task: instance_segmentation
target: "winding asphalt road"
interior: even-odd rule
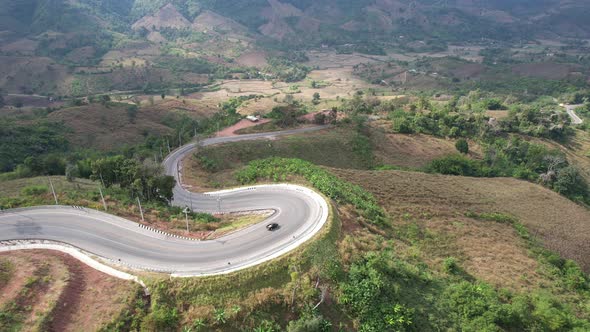
[[[279,256],[295,248],[315,235],[328,219],[328,205],[324,198],[312,190],[299,186],[283,184],[256,186],[203,194],[189,192],[180,185],[181,174],[180,161],[197,147],[230,142],[276,137],[290,134],[316,131],[326,127],[313,127],[286,131],[230,137],[210,138],[197,143],[188,144],[172,152],[163,163],[166,173],[176,177],[179,184],[174,189],[174,205],[192,207],[194,211],[213,212],[231,212],[263,209],[276,211],[267,221],[248,227],[215,240],[195,241],[152,230],[130,221],[91,209],[57,206],[47,206],[0,211],[0,243],[14,243],[19,240],[46,240],[77,248],[89,256],[97,256],[120,265],[142,270],[164,272],[179,276],[197,276],[227,273],[259,264]],[[277,222],[281,227],[273,232],[267,231],[265,225],[270,222]]]
[[[582,105],[564,105],[568,114],[571,118],[572,120],[572,124],[576,125],[584,123],[583,122],[583,120],[575,113],[575,109],[584,106]]]

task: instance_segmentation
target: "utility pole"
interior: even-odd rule
[[[186,227],[187,233],[191,232],[189,230],[188,215],[189,209],[188,207],[184,207],[186,208],[182,211],[185,213]]]
[[[138,195],[137,199],[139,206],[142,222],[145,222],[144,217],[144,216],[141,204],[139,197]]]
[[[58,200],[55,192],[54,187],[51,180],[49,176],[48,177],[48,178],[52,192],[54,197],[55,203],[55,205],[58,205]]]
[[[101,186],[98,186],[102,201],[105,212],[107,211],[107,208],[106,201],[105,201],[103,193],[101,189]]]
[[[104,181],[102,176],[102,172],[100,169],[99,174],[102,186],[106,186],[104,184]]]
[[[190,207],[191,211],[195,211],[193,210],[192,197],[192,191],[189,191],[190,203]]]
[[[217,210],[220,215],[221,212],[221,196],[217,196]]]

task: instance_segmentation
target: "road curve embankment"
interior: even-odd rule
[[[230,142],[274,137],[323,129],[323,126],[287,131],[229,137],[212,138],[186,145],[172,152],[163,163],[166,173],[177,178],[178,184],[174,189],[174,205],[191,207],[196,211],[225,213],[250,210],[271,209],[277,211],[267,221],[246,228],[214,240],[196,241],[161,232],[115,216],[85,208],[58,206],[44,206],[0,211],[0,251],[26,249],[33,245],[44,244],[68,249],[63,252],[75,250],[87,257],[101,259],[118,266],[141,270],[167,273],[177,276],[202,276],[229,273],[265,262],[287,253],[313,237],[328,220],[329,209],[326,200],[313,190],[301,186],[286,184],[252,186],[202,194],[190,192],[182,187],[180,161],[197,147]],[[273,232],[267,231],[265,225],[269,222],[277,222],[281,227]]]

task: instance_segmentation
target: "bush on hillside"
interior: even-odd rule
[[[375,224],[382,225],[386,223],[386,217],[385,212],[379,205],[375,197],[360,187],[342,180],[336,176],[321,168],[309,162],[299,159],[277,158],[267,158],[269,159],[258,160],[250,162],[246,167],[236,173],[237,180],[243,184],[255,182],[258,179],[270,179],[274,181],[284,181],[287,176],[296,175],[302,176],[323,194],[340,203],[351,204],[360,212],[362,217],[367,221]]]
[[[468,154],[469,150],[469,146],[468,142],[464,139],[460,139],[456,142],[455,146],[458,151],[463,154]]]

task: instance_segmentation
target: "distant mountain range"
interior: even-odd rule
[[[227,20],[248,28],[250,32],[290,44],[337,43],[360,39],[377,39],[385,41],[400,36],[425,39],[462,40],[473,38],[529,38],[538,36],[590,38],[590,20],[586,19],[590,13],[590,3],[576,0],[425,0],[281,0],[205,0],[199,1],[171,0],[1,0],[0,5],[0,30],[10,31],[19,34],[38,34],[45,31],[70,32],[100,28],[120,32],[128,32],[139,26],[158,29],[162,27],[187,28],[194,19],[206,12],[215,17],[213,21]]]
[[[112,90],[149,89],[202,84],[212,77],[226,77],[232,70],[248,77],[261,73],[249,67],[264,68],[269,55],[286,54],[292,57],[287,61],[272,62],[275,70],[297,78],[299,70],[291,63],[306,59],[297,53],[288,51],[328,47],[344,53],[384,54],[387,49],[421,52],[446,50],[448,43],[484,42],[488,46],[497,41],[518,42],[536,39],[590,39],[590,3],[572,0],[338,0],[30,0],[0,0],[0,89],[10,92],[68,95],[82,95]]]

